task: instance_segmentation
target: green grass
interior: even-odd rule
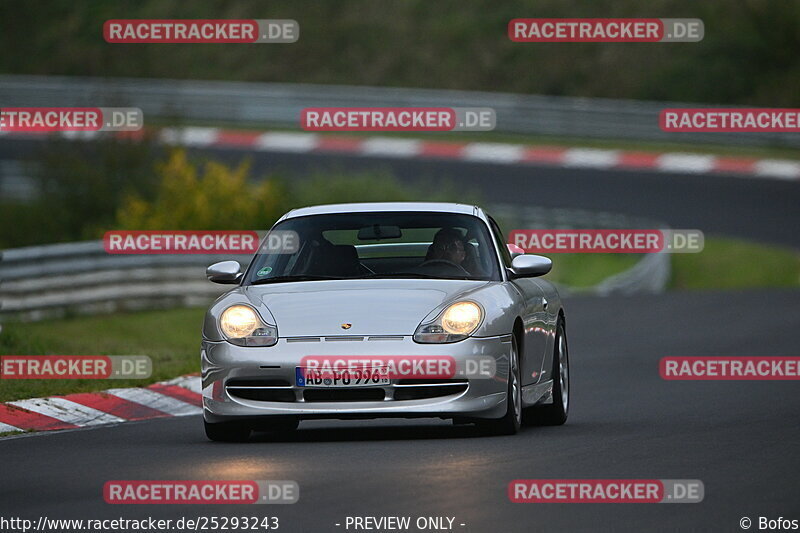
[[[136,387],[199,371],[199,355],[200,331],[204,309],[190,308],[141,312],[52,320],[34,323],[5,323],[0,334],[0,355],[148,355],[153,361],[153,374],[148,380],[3,380],[0,384],[0,401],[106,389],[120,387]]]
[[[572,288],[588,288],[596,285],[611,276],[633,267],[642,258],[638,255],[634,254],[553,254],[547,255],[553,262],[553,268],[547,279],[551,281],[565,285]]]
[[[670,287],[674,289],[738,289],[764,287],[800,287],[800,252],[780,247],[724,238],[706,238],[703,252],[695,254],[673,254],[672,259],[672,278]]]
[[[0,432],[0,438],[1,438],[14,435],[18,435],[31,432],[32,431],[25,431],[19,432],[21,431],[14,431],[12,432]]]
[[[703,252],[694,254],[675,254],[671,256],[672,274],[669,289],[740,289],[770,287],[800,287],[800,253],[783,247],[727,238],[712,237],[706,239]],[[632,267],[638,262],[639,256],[631,254],[553,254],[548,256],[553,260],[553,270],[547,279],[575,288],[586,288],[597,284],[610,276]]]

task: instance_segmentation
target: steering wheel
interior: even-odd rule
[[[461,273],[467,276],[471,275],[465,268],[458,264],[448,260],[442,259],[430,259],[432,260],[427,260],[420,264],[417,268],[423,268],[431,266],[442,265],[457,269]]]

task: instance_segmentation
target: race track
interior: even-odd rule
[[[659,378],[658,361],[663,356],[723,355],[742,356],[800,355],[800,290],[763,291],[669,293],[664,295],[604,298],[574,297],[566,299],[573,379],[572,413],[565,427],[525,429],[515,437],[480,437],[473,429],[440,421],[343,421],[303,422],[296,435],[259,435],[248,444],[208,443],[199,417],[163,419],[93,429],[14,437],[0,440],[4,484],[0,488],[0,516],[67,518],[126,518],[278,515],[281,531],[343,531],[346,516],[455,516],[455,531],[473,532],[538,531],[739,531],[740,517],[800,518],[800,486],[794,477],[800,469],[800,396],[797,382],[669,382]],[[203,150],[232,161],[251,156],[256,175],[285,168],[302,175],[325,169],[387,169],[411,183],[441,178],[480,191],[485,201],[627,213],[665,221],[675,227],[800,247],[800,183],[716,175],[683,175],[652,172],[480,164],[438,160],[406,160],[338,155],[245,152],[233,149]],[[300,502],[287,506],[114,506],[103,503],[102,488],[107,480],[240,479],[297,480],[301,490]],[[509,481],[520,478],[701,479],[705,485],[705,501],[695,504],[511,504],[506,494]],[[0,158],[22,158],[37,148],[37,141],[0,140]]]
[[[800,339],[800,292],[771,290],[734,293],[699,292],[615,298],[571,298],[566,301],[573,376],[572,414],[564,427],[526,428],[514,437],[479,437],[471,428],[438,421],[303,422],[295,435],[269,436],[263,433],[246,445],[206,442],[198,416],[156,420],[110,427],[0,439],[3,481],[0,491],[0,516],[67,518],[125,518],[270,515],[280,517],[280,531],[343,531],[346,516],[455,516],[454,532],[558,531],[738,531],[741,517],[800,517],[800,485],[795,480],[800,467],[800,399],[797,382],[673,382],[660,380],[657,361],[664,355],[796,355]],[[300,502],[287,506],[114,506],[103,503],[102,488],[106,480],[287,479],[300,483]],[[506,496],[507,483],[516,478],[614,478],[701,479],[705,485],[705,500],[698,504],[511,504]]]

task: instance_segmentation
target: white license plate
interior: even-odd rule
[[[378,386],[389,385],[390,381],[385,372],[380,369],[360,370],[333,370],[315,371],[296,366],[296,385],[299,387],[309,387],[340,388]]]

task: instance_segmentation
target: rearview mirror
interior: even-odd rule
[[[222,284],[237,284],[242,277],[241,266],[237,261],[223,261],[211,265],[206,270],[207,279],[212,282]]]
[[[548,273],[552,268],[552,261],[546,257],[538,255],[527,254],[525,255],[519,255],[513,258],[511,266],[512,273],[515,278],[540,276]]]
[[[380,225],[376,224],[371,226],[366,226],[359,229],[357,236],[359,240],[369,240],[392,239],[400,238],[402,234],[400,227],[392,225]]]

